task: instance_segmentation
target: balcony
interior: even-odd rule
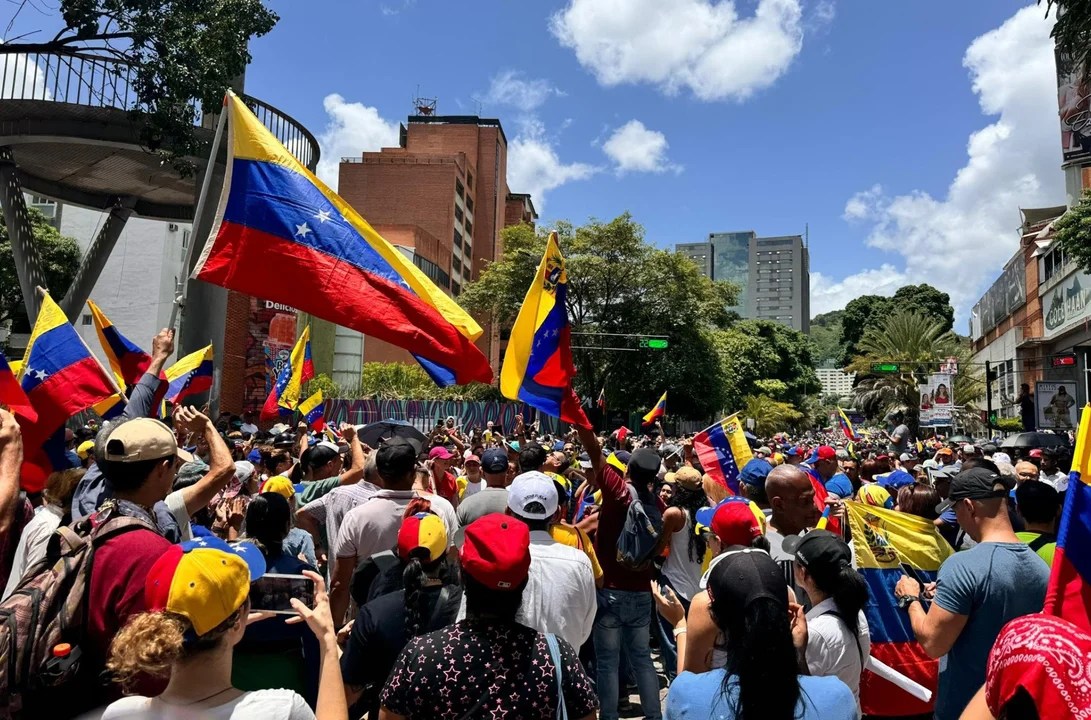
[[[0,45],[0,147],[11,147],[25,190],[102,211],[112,207],[117,196],[137,197],[135,212],[142,217],[187,222],[192,220],[196,191],[196,177],[184,177],[139,144],[139,116],[132,113],[137,103],[134,66],[114,59],[81,57],[65,51],[24,53]],[[244,95],[240,96],[263,123],[300,162],[313,171],[321,155],[317,141],[303,125],[285,113],[259,99]],[[197,102],[193,103],[199,138],[211,142],[215,116],[206,116]],[[190,158],[201,168],[208,158]]]

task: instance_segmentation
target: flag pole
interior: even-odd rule
[[[219,116],[200,192],[198,196],[193,219],[192,230],[196,230],[202,216],[210,188],[215,163],[221,142],[228,114],[226,109],[229,95],[225,94],[223,107]],[[190,242],[186,250],[181,271],[176,277],[175,298],[167,329],[175,330],[180,312],[184,310],[187,292],[188,279],[193,251],[196,244],[196,238],[191,235]]]

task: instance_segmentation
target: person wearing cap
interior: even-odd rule
[[[1051,486],[1059,493],[1063,493],[1067,490],[1068,484],[1068,474],[1063,471],[1059,466],[1061,451],[1057,448],[1047,448],[1042,451],[1040,468],[1041,468],[1039,480]]]
[[[440,445],[430,449],[428,457],[431,475],[430,484],[435,493],[447,500],[457,509],[459,503],[457,478],[449,469],[456,456],[444,446]]]
[[[753,458],[745,464],[740,472],[738,479],[742,495],[762,509],[769,509],[769,502],[766,492],[766,483],[769,473],[773,471],[773,465],[765,460],[758,458]]]
[[[94,444],[94,440],[83,440],[76,448],[76,454],[79,461],[79,466],[85,469],[95,463]]]
[[[333,548],[332,583],[329,602],[336,622],[343,623],[349,604],[349,588],[353,573],[358,563],[377,553],[388,551],[395,546],[406,508],[418,495],[413,489],[416,476],[417,457],[420,449],[419,445],[407,440],[393,439],[384,442],[376,452],[376,466],[383,488],[372,497],[346,513],[341,522]]]
[[[574,719],[594,719],[599,700],[578,659],[577,652],[565,639],[541,633],[517,622],[532,563],[530,531],[524,523],[507,515],[489,514],[467,525],[460,555],[467,617],[451,626],[412,639],[399,656],[380,696],[381,716],[388,720],[435,718],[518,718],[522,720],[551,720],[562,715]],[[565,712],[557,713],[562,701]]]
[[[484,489],[487,485],[482,476],[481,467],[481,459],[478,455],[471,453],[465,457],[463,472],[459,474],[457,481],[459,488],[459,497],[460,503],[470,496]]]
[[[857,716],[853,694],[838,677],[816,677],[801,675],[797,659],[807,642],[807,626],[801,607],[790,603],[780,568],[764,551],[750,548],[727,553],[710,572],[707,589],[712,619],[724,636],[724,666],[703,673],[681,672],[670,687],[666,699],[666,718],[691,718],[797,720],[854,720]],[[680,605],[665,608],[671,615],[680,644],[686,645],[687,622]]]
[[[373,599],[361,607],[352,626],[340,664],[348,702],[352,710],[350,717],[360,717],[367,713],[376,718],[379,713],[379,693],[400,653],[412,639],[455,623],[462,597],[457,568],[448,562],[449,537],[444,524],[436,514],[421,511],[405,519],[398,533],[396,553],[403,566],[403,586]]]
[[[485,487],[479,491],[466,497],[456,510],[460,525],[464,527],[487,514],[506,512],[508,507],[508,454],[501,448],[488,448],[481,458],[481,471]]]
[[[300,621],[304,621],[319,640],[321,675],[315,712],[296,692],[280,689],[245,692],[234,687],[232,680],[232,650],[242,639],[249,620],[251,582],[266,572],[260,553],[246,544],[230,547],[216,539],[203,539],[169,547],[151,567],[144,582],[147,611],[130,618],[110,644],[109,670],[125,687],[135,690],[137,678],[149,674],[170,682],[156,695],[133,695],[113,702],[102,714],[103,720],[119,720],[136,716],[172,716],[181,707],[200,716],[246,720],[274,717],[290,720],[339,720],[348,716],[337,658],[337,641],[322,578],[311,571],[306,575],[314,584],[315,607],[309,609],[295,597],[291,601]]]
[[[365,456],[363,476],[358,482],[337,486],[322,496],[307,503],[294,512],[296,526],[310,535],[315,549],[323,549],[319,554],[319,560],[324,563],[337,538],[341,523],[347,513],[379,494],[381,481],[377,469],[375,452],[370,452]]]
[[[783,454],[785,459],[785,464],[796,466],[800,465],[804,459],[803,449],[795,444],[786,448]]]
[[[340,428],[341,437],[349,443],[348,449],[350,460],[349,468],[344,470],[344,461],[337,445],[328,441],[322,441],[301,454],[301,460],[306,456],[304,484],[305,488],[301,496],[301,504],[306,505],[324,495],[339,486],[346,486],[358,483],[364,477],[365,454],[364,449],[358,438],[355,426],[348,423],[341,423]]]
[[[912,475],[919,461],[918,457],[908,452],[900,454],[899,459],[899,468]]]
[[[920,582],[904,575],[895,586],[895,595],[907,610],[916,639],[931,658],[947,657],[941,667],[935,713],[938,720],[956,720],[985,678],[985,662],[992,643],[1005,623],[1017,617],[1039,611],[1043,605],[1050,568],[1013,532],[1007,509],[1008,488],[989,461],[982,460],[978,466],[962,471],[952,479],[949,499],[935,509],[940,513],[953,508],[960,526],[977,544],[971,549],[956,553],[945,560],[940,567],[930,609],[923,609]]]
[[[835,449],[831,446],[823,445],[815,448],[803,466],[809,475],[829,492],[840,498],[850,498],[852,494],[852,482],[840,470]]]
[[[523,522],[530,531],[531,563],[528,582],[517,619],[520,623],[543,632],[553,633],[564,639],[574,648],[580,648],[591,634],[597,608],[593,568],[586,554],[571,546],[555,541],[549,531],[550,525],[557,519],[559,507],[558,491],[553,479],[541,472],[532,471],[519,474],[508,489],[508,514]]]
[[[595,546],[604,574],[604,587],[599,594],[599,609],[594,626],[596,685],[602,702],[601,719],[612,720],[618,719],[619,669],[622,652],[628,658],[637,683],[644,717],[653,720],[661,718],[658,681],[649,648],[650,624],[654,604],[649,588],[654,575],[651,568],[635,570],[620,563],[617,557],[618,540],[623,530],[630,505],[637,498],[653,523],[662,522],[657,500],[652,490],[656,481],[661,462],[657,452],[647,447],[634,452],[624,462],[616,452],[608,461],[604,460],[599,440],[590,429],[577,428],[580,440],[593,465],[587,477],[588,492],[602,491]],[[660,548],[652,555],[658,555],[667,539],[660,534]]]
[[[806,662],[812,676],[837,676],[852,690],[859,711],[860,678],[870,651],[869,629],[863,610],[869,599],[867,582],[852,566],[852,555],[849,547],[838,535],[822,530],[813,530],[805,535],[786,538],[783,548],[795,556],[795,581],[805,589],[813,607],[805,613],[807,629]]]

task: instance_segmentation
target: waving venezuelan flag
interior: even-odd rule
[[[279,415],[288,416],[297,408],[303,386],[314,377],[314,372],[310,344],[310,325],[303,329],[291,352],[289,362],[281,371],[274,383],[272,390],[263,407],[261,414],[261,419],[272,419]]]
[[[209,345],[180,359],[164,373],[169,384],[165,399],[176,405],[181,403],[190,396],[210,390],[213,382],[214,368],[214,355],[213,346]]]
[[[225,182],[212,231],[193,273],[194,278],[284,304],[407,349],[439,385],[492,381],[492,371],[486,358],[473,343],[482,333],[480,326],[402,253],[381,237],[355,210],[296,160],[233,93],[227,95],[229,154]]]
[[[321,389],[319,389],[300,404],[298,410],[304,417],[307,423],[311,425],[312,429],[318,432],[322,432],[325,428],[324,413],[324,397]]]
[[[667,399],[667,394],[666,390],[654,407],[643,417],[642,424],[646,426],[652,424],[661,417],[665,416]]]
[[[1091,405],[1086,405],[1081,414],[1069,480],[1059,526],[1056,548],[1044,608],[1045,613],[1061,617],[1091,632]]]
[[[740,495],[739,478],[742,468],[754,457],[745,437],[745,433],[738,418],[738,412],[699,432],[693,440],[694,449],[705,471],[734,495]]]
[[[501,373],[501,391],[505,397],[523,402],[561,420],[586,428],[591,426],[571,386],[575,371],[571,355],[570,330],[566,302],[568,276],[555,233],[551,233],[542,259],[513,327]]]

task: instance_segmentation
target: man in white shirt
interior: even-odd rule
[[[530,528],[531,546],[531,560],[529,580],[517,619],[522,624],[545,633],[553,633],[564,639],[577,650],[590,637],[597,609],[596,591],[592,567],[585,553],[575,548],[553,541],[547,527],[558,511],[558,493],[553,480],[542,472],[532,471],[517,476],[508,490],[508,513],[526,524]]]
[[[351,511],[380,492],[381,479],[378,474],[376,462],[376,454],[372,451],[365,461],[363,478],[359,482],[336,487],[329,492],[303,506],[295,513],[296,525],[310,533],[317,549],[324,547],[328,550],[332,550],[337,540],[342,519]],[[320,538],[322,525],[325,529],[325,536]]]
[[[1058,466],[1059,454],[1058,450],[1054,448],[1046,448],[1041,451],[1040,465],[1041,469],[1039,480],[1053,487],[1058,492],[1066,492],[1068,485],[1068,474],[1062,471]]]

